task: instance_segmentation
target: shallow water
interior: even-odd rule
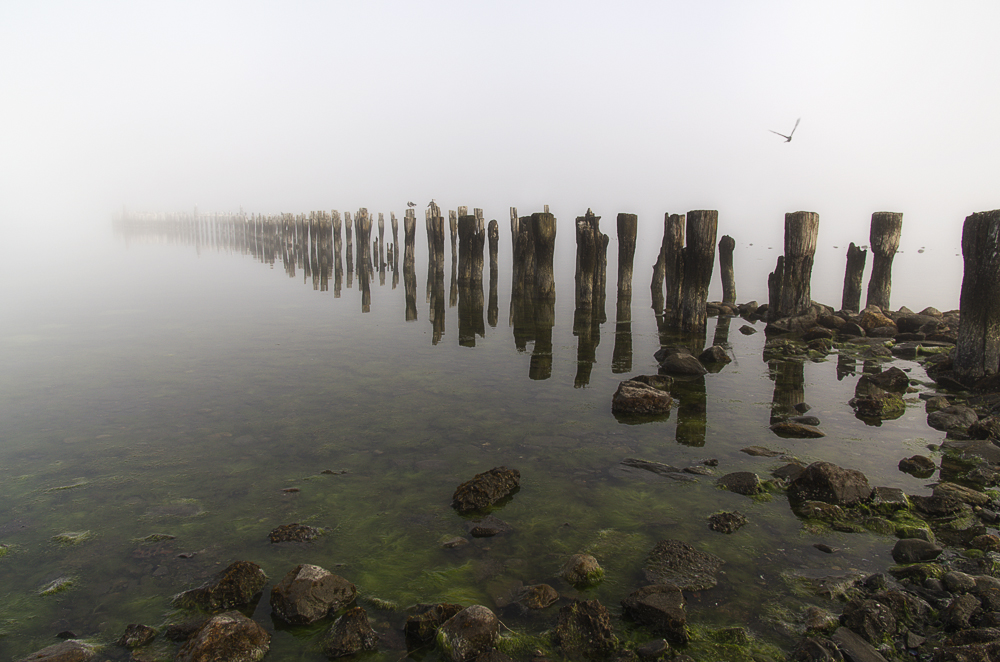
[[[363,313],[358,283],[335,292],[314,290],[312,278],[231,250],[105,237],[94,252],[72,256],[35,282],[30,294],[4,280],[16,313],[0,322],[0,490],[4,593],[0,609],[0,657],[13,660],[52,643],[61,630],[110,645],[130,622],[160,626],[182,617],[168,606],[172,595],[196,585],[236,559],[260,563],[274,584],[297,563],[320,564],[355,583],[383,641],[381,658],[399,659],[405,608],[417,602],[478,602],[491,607],[516,583],[551,583],[568,599],[582,595],[555,577],[566,556],[591,551],[608,571],[604,582],[585,593],[618,614],[620,600],[641,583],[642,560],[659,539],[677,538],[725,559],[718,587],[689,596],[689,621],[697,625],[747,625],[763,640],[786,648],[794,639],[773,617],[814,604],[838,610],[828,597],[801,594],[802,577],[843,576],[886,568],[894,538],[805,528],[780,493],[758,501],[716,489],[713,476],[683,483],[619,466],[629,456],[683,467],[717,458],[717,475],[746,470],[765,476],[785,461],[740,453],[745,446],[763,445],[808,461],[823,459],[866,472],[871,482],[925,495],[928,482],[896,471],[896,462],[941,441],[914,394],[903,417],[874,428],[855,418],[849,405],[857,375],[837,380],[837,356],[800,366],[804,395],[828,436],[817,440],[778,439],[768,429],[776,385],[762,356],[763,332],[744,337],[735,318],[726,337],[736,361],[676,395],[680,405],[666,418],[634,424],[611,415],[610,396],[626,376],[654,373],[661,339],[649,301],[647,267],[637,264],[630,336],[611,319],[601,325],[595,362],[584,385],[573,328],[572,249],[564,238],[552,332],[551,372],[532,341],[520,352],[510,325],[509,233],[501,232],[498,326],[477,320],[483,334],[459,342],[457,306],[452,306],[448,249],[444,333],[437,339],[426,294],[426,252],[417,250],[417,321],[406,322],[403,279],[372,282],[370,312]],[[514,527],[514,532],[445,550],[441,540],[466,533],[462,518],[449,506],[453,488],[475,474],[503,464],[521,471],[522,489],[496,514]],[[315,645],[324,627],[290,628],[271,622],[266,589],[253,617],[274,634],[268,660],[323,660]],[[266,534],[291,521],[323,527],[328,533],[309,544],[271,545]],[[520,632],[537,634],[555,625],[557,606],[531,616],[507,615],[503,621]],[[749,524],[730,536],[710,531],[710,513],[736,509],[749,516]],[[607,312],[614,316],[614,252],[611,244]],[[651,635],[620,623],[623,635],[640,642]],[[895,360],[916,379],[926,379],[918,364]],[[168,660],[174,647],[160,638],[153,651]],[[175,537],[155,544],[137,542],[154,532]],[[61,592],[39,595],[56,580],[68,580]],[[398,605],[400,612],[377,608],[371,598]],[[839,549],[833,556],[813,548],[819,541]],[[53,539],[70,532],[75,545]],[[719,320],[709,319],[709,340]]]

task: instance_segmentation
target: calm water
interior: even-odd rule
[[[450,247],[445,265],[444,333],[435,332],[427,299],[427,260],[421,221],[417,233],[417,320],[407,321],[403,278],[372,282],[370,312],[363,313],[357,282],[336,294],[315,288],[312,278],[237,252],[179,244],[126,241],[106,230],[85,250],[71,245],[49,251],[1,286],[11,312],[0,320],[0,527],[4,594],[0,607],[0,659],[16,659],[54,642],[62,630],[110,645],[134,621],[159,627],[183,617],[169,608],[170,596],[198,584],[235,559],[254,560],[276,582],[297,563],[316,563],[354,581],[383,640],[381,658],[403,657],[400,629],[409,604],[440,601],[494,605],[517,584],[552,583],[567,599],[582,596],[555,577],[565,557],[586,550],[598,557],[608,573],[604,583],[587,593],[618,613],[620,600],[640,584],[642,560],[658,539],[678,538],[726,559],[718,587],[690,597],[689,621],[704,626],[745,625],[766,641],[786,648],[794,639],[785,625],[810,604],[840,610],[823,596],[801,594],[801,578],[869,572],[890,566],[892,538],[812,530],[796,520],[782,494],[758,501],[716,489],[713,476],[685,484],[619,466],[629,456],[681,466],[718,458],[717,475],[745,470],[765,475],[784,461],[746,456],[740,449],[755,444],[788,452],[805,462],[822,459],[864,471],[873,483],[928,494],[927,482],[896,471],[896,463],[943,438],[928,426],[916,395],[902,418],[871,428],[855,418],[849,406],[857,376],[836,379],[837,358],[800,365],[804,396],[829,436],[818,440],[779,440],[768,429],[775,384],[761,355],[764,336],[738,333],[743,320],[733,319],[726,335],[735,362],[679,393],[669,418],[630,425],[611,415],[610,398],[622,378],[656,372],[655,353],[661,340],[649,301],[649,249],[637,255],[631,327],[615,325],[615,240],[609,248],[608,321],[601,326],[593,365],[578,363],[579,339],[573,332],[573,247],[570,223],[561,223],[551,356],[530,341],[520,350],[510,324],[510,234],[502,222],[497,325],[491,327],[487,310],[477,311],[460,344],[457,294],[452,304]],[[515,528],[508,534],[444,550],[442,540],[465,533],[464,521],[449,506],[456,485],[499,464],[521,470],[522,490],[497,514]],[[322,660],[315,643],[326,626],[292,629],[272,623],[266,590],[253,617],[274,633],[268,660]],[[271,545],[266,537],[273,528],[295,521],[325,528],[327,534],[307,545]],[[734,508],[749,516],[750,524],[730,536],[708,530],[707,516]],[[504,623],[534,635],[555,625],[557,606],[528,617],[505,615]],[[767,298],[755,275],[741,284],[740,300]],[[757,247],[740,259],[770,265],[778,251]],[[137,542],[155,532],[175,537],[157,545]],[[153,652],[171,660],[173,645],[159,639]],[[622,635],[640,642],[651,636],[621,624]],[[61,593],[39,595],[59,579],[69,582]],[[897,360],[916,379],[926,379],[921,367]],[[832,556],[812,548],[819,541],[840,549]],[[376,608],[373,598],[397,605],[400,611]],[[911,304],[953,308],[954,300]]]

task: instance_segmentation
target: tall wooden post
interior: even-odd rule
[[[487,306],[487,321],[492,328],[496,327],[498,323],[498,251],[499,235],[498,222],[494,219],[489,222],[488,227],[489,259],[490,263],[489,272],[489,296]]]
[[[407,322],[417,320],[416,290],[415,257],[415,238],[416,218],[414,209],[407,209],[404,218],[404,256],[403,261],[405,304],[405,318]]]
[[[812,311],[811,292],[811,273],[818,236],[819,216],[814,212],[799,211],[785,214],[784,254],[775,309],[769,306],[768,317],[769,321],[802,316]]]
[[[863,275],[867,255],[867,251],[860,248],[851,241],[847,253],[847,262],[841,307],[843,310],[860,311],[860,305]]]
[[[539,299],[551,300],[555,298],[554,265],[554,256],[556,233],[556,218],[551,213],[544,212],[531,214],[531,225],[535,254],[535,297]]]
[[[637,214],[619,213],[617,217],[618,255],[617,312],[616,319],[618,323],[631,321],[631,308],[633,265],[637,233]]]
[[[953,354],[953,371],[963,381],[970,382],[1000,373],[1000,209],[987,212],[975,213],[966,218],[963,227],[962,244],[964,271],[960,302],[961,323],[959,329],[956,348]]]
[[[665,292],[664,311],[671,320],[679,321],[680,317],[684,272],[683,252],[686,217],[682,214],[667,214],[664,219],[665,225],[665,232],[663,244],[665,267]]]
[[[718,217],[717,210],[697,210],[687,213],[687,244],[683,251],[683,286],[680,324],[681,330],[691,332],[704,331],[707,321],[707,299],[714,264]]]
[[[334,258],[334,298],[340,298],[341,294],[343,272],[342,253],[343,248],[341,232],[342,224],[342,220],[339,212],[333,209],[332,214],[332,223]]]
[[[666,256],[668,236],[668,229],[667,227],[668,215],[665,215],[664,222],[664,231],[660,249],[656,261],[653,266],[652,278],[650,287],[652,307],[656,315],[662,315],[664,311],[664,292],[663,288],[666,275]]]
[[[868,306],[874,305],[884,310],[889,310],[891,285],[891,271],[893,259],[899,245],[902,223],[902,213],[888,212],[877,212],[872,215],[870,234],[870,243],[873,256],[872,272],[869,280],[867,302]]]
[[[719,260],[723,291],[723,302],[735,304],[737,299],[733,260],[733,254],[735,247],[735,241],[731,236],[725,235],[719,242]]]

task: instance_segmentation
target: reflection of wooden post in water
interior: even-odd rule
[[[487,309],[487,317],[488,323],[492,328],[496,328],[498,321],[498,248],[499,236],[498,223],[494,218],[488,225],[489,258],[490,262],[489,281],[489,297]]]
[[[842,381],[846,376],[852,376],[857,375],[856,360],[841,352],[838,356],[836,371],[838,381]]]
[[[677,416],[677,422],[675,436],[677,443],[694,447],[704,447],[706,439],[707,413],[707,404],[706,381],[704,375],[688,379],[678,379],[673,382],[670,388],[671,395],[678,401]],[[714,245],[714,237],[712,243]]]
[[[727,315],[718,315],[717,320],[716,327],[713,339],[713,345],[723,347],[728,349],[730,347],[729,338],[730,325],[731,321],[731,316]]]
[[[535,332],[534,331],[535,342],[529,365],[529,378],[533,380],[544,380],[551,377],[553,357],[552,352],[552,332],[555,316],[555,298],[541,297],[534,299],[533,313]]]
[[[386,266],[385,255],[385,243],[384,239],[385,229],[384,215],[381,211],[378,216],[378,259],[380,272],[384,272]]]
[[[902,222],[902,213],[887,212],[877,212],[872,215],[870,231],[870,244],[873,256],[872,271],[869,280],[867,296],[867,306],[875,305],[884,310],[890,310],[891,272],[893,259],[899,245]]]
[[[432,326],[432,343],[437,344],[443,336],[445,331],[445,320],[444,251],[445,242],[444,219],[437,204],[432,202],[426,213],[429,243],[428,282],[429,319]]]
[[[362,295],[362,313],[370,313],[372,271],[371,238],[372,222],[366,208],[362,208],[358,211],[357,220],[358,247],[357,262],[359,285]]]
[[[733,254],[735,247],[735,241],[731,236],[725,235],[719,242],[719,260],[723,291],[723,303],[736,303],[737,299],[733,260]]]
[[[800,211],[785,214],[784,256],[779,257],[778,265],[769,280],[769,303],[768,322],[805,315],[812,311],[811,292],[811,273],[818,235],[819,217],[815,212]],[[769,305],[773,301],[776,307]]]
[[[860,305],[863,274],[867,255],[867,251],[861,249],[851,242],[847,252],[847,261],[841,306],[842,310],[860,311]]]
[[[804,392],[804,363],[797,361],[772,361],[768,363],[769,369],[769,375],[774,381],[774,387],[770,417],[770,425],[798,415],[796,407],[805,401]]]
[[[417,320],[416,289],[417,284],[415,270],[415,234],[416,218],[414,209],[407,209],[404,218],[404,258],[403,262],[405,301],[405,320],[408,322]]]
[[[485,233],[481,209],[475,209],[475,215],[460,215],[457,222],[458,235],[459,345],[464,346],[475,347],[475,335],[485,336],[485,325],[483,321],[483,306],[484,300],[482,284],[483,250],[485,239]],[[467,209],[460,207],[460,212]]]
[[[683,251],[683,286],[681,300],[680,328],[685,331],[704,331],[707,321],[707,301],[714,263],[718,216],[718,212],[714,210],[698,210],[687,213],[687,244]]]
[[[606,249],[608,242],[608,236],[601,233],[599,225],[600,217],[593,214],[592,210],[588,209],[586,215],[576,218],[576,236],[575,303],[573,333],[578,337],[577,372],[574,381],[574,388],[580,388],[588,385],[593,366],[596,361],[596,348],[600,341],[600,325],[603,321],[604,284],[602,280],[602,260],[606,266]]]
[[[332,224],[334,255],[334,298],[340,298],[341,294],[343,273],[342,252],[342,241],[341,232],[342,220],[340,214],[336,209],[331,212],[332,218]]]
[[[981,378],[996,375],[1000,370],[1000,272],[1000,209],[986,212],[974,213],[966,218],[963,225],[962,246],[964,273],[960,298],[960,310],[961,320],[956,347],[953,353],[955,374],[961,379],[972,382]]]
[[[665,214],[665,232],[663,242],[665,281],[665,289],[664,312],[666,316],[668,325],[676,325],[680,323],[680,318],[684,272],[684,233],[686,221],[686,216],[681,214]]]
[[[449,222],[451,241],[451,273],[449,293],[449,307],[456,307],[458,298],[457,285],[457,265],[458,261],[457,242],[457,223],[458,213],[454,210],[449,210]],[[466,211],[467,207],[459,207],[462,212]]]
[[[552,351],[551,335],[554,318],[555,286],[553,272],[553,260],[556,231],[556,220],[552,214],[545,212],[533,214],[529,217],[519,218],[515,208],[511,208],[511,225],[514,260],[512,271],[511,306],[510,320],[517,349],[523,352],[528,341],[535,340],[528,377],[535,379],[546,379],[551,375]]]
[[[618,272],[616,318],[616,329],[612,360],[612,372],[616,374],[630,372],[632,368],[631,305],[632,295],[633,266],[637,232],[637,214],[618,213],[617,218],[618,256]]]
[[[354,272],[353,251],[352,224],[352,217],[350,212],[345,212],[344,215],[346,246],[346,261],[347,287],[351,289],[352,285]]]

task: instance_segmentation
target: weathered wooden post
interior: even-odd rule
[[[962,381],[970,384],[982,378],[996,375],[1000,370],[1000,209],[986,212],[974,213],[966,218],[963,226],[962,245],[964,272],[960,298],[960,312],[961,320],[956,347],[953,353],[953,369],[956,376]]]
[[[860,248],[851,241],[847,253],[847,261],[841,307],[843,310],[860,311],[860,305],[863,274],[867,256],[867,251]]]
[[[404,218],[404,256],[403,261],[405,304],[405,318],[406,322],[416,321],[418,317],[416,301],[416,288],[417,284],[415,270],[415,236],[416,218],[414,209],[407,209]]]
[[[554,256],[556,233],[556,218],[550,212],[532,213],[531,220],[535,258],[535,290],[534,295],[536,299],[555,300],[554,263]]]
[[[650,287],[652,308],[657,316],[662,315],[664,311],[664,283],[666,276],[666,256],[668,236],[667,219],[665,215],[664,224],[664,231],[660,249],[652,270],[652,278]]]
[[[350,212],[344,212],[346,246],[346,257],[347,287],[352,288],[354,269],[353,247],[352,228],[352,217]]]
[[[334,298],[340,298],[342,286],[343,272],[342,251],[343,251],[341,231],[342,221],[340,214],[337,210],[332,210],[332,224],[334,255]]]
[[[482,250],[484,243],[484,233],[481,216],[465,215],[458,218],[458,235],[459,239],[458,250],[458,281],[460,285],[475,282],[482,283]],[[476,272],[478,267],[478,276]]]
[[[512,295],[512,300],[521,298],[534,287],[535,275],[535,261],[534,238],[531,229],[530,217],[518,218],[516,208],[511,207],[511,225],[513,258],[511,291]]]
[[[665,281],[665,289],[664,312],[673,323],[680,322],[680,316],[684,274],[684,261],[683,252],[685,239],[684,235],[686,220],[686,216],[682,214],[673,214],[665,213],[665,233],[663,242]]]
[[[385,258],[385,243],[384,239],[385,229],[385,224],[383,212],[379,212],[378,217],[378,259],[380,271],[384,271],[386,265]]]
[[[731,236],[725,235],[719,242],[718,246],[719,250],[719,260],[723,291],[723,302],[728,303],[735,304],[737,300],[736,285],[734,273],[733,258],[733,254],[735,247],[735,241]]]
[[[630,309],[622,309],[623,297],[630,307],[632,292],[633,265],[637,234],[637,214],[619,213],[617,217],[618,255],[618,299],[619,303],[617,321],[630,321]]]
[[[899,245],[902,223],[902,213],[890,212],[876,212],[872,215],[870,231],[870,243],[873,256],[872,270],[869,280],[867,302],[868,306],[874,305],[884,310],[889,310],[891,285],[891,271],[893,259]]]
[[[717,232],[718,214],[717,210],[698,210],[687,213],[687,243],[683,251],[683,289],[681,299],[681,313],[680,326],[681,330],[692,332],[704,332],[707,321],[707,300],[715,257],[715,245]]]
[[[784,256],[782,261],[779,257],[779,267],[774,273],[777,288],[776,297],[776,305],[773,309],[769,303],[768,318],[769,322],[806,316],[813,310],[811,298],[811,273],[818,235],[819,223],[819,215],[814,212],[799,211],[785,214]]]
[[[494,219],[489,222],[488,227],[489,257],[490,264],[489,279],[489,297],[487,307],[487,318],[489,325],[494,329],[498,323],[498,249],[499,235],[498,222]]]
[[[589,208],[585,215],[576,218],[576,241],[577,245],[575,279],[575,302],[573,334],[578,337],[577,370],[573,386],[580,388],[588,385],[593,366],[596,361],[596,349],[600,341],[600,325],[604,320],[604,299],[606,295],[604,287],[606,270],[606,250],[609,238],[600,232],[599,219]]]
[[[483,308],[484,300],[482,283],[483,251],[485,240],[482,209],[474,209],[474,215],[460,215],[458,221],[459,249],[459,301],[458,305],[459,321],[459,344],[462,346],[475,347],[475,336],[485,337],[485,326],[483,318]],[[466,207],[459,210],[465,211]]]

